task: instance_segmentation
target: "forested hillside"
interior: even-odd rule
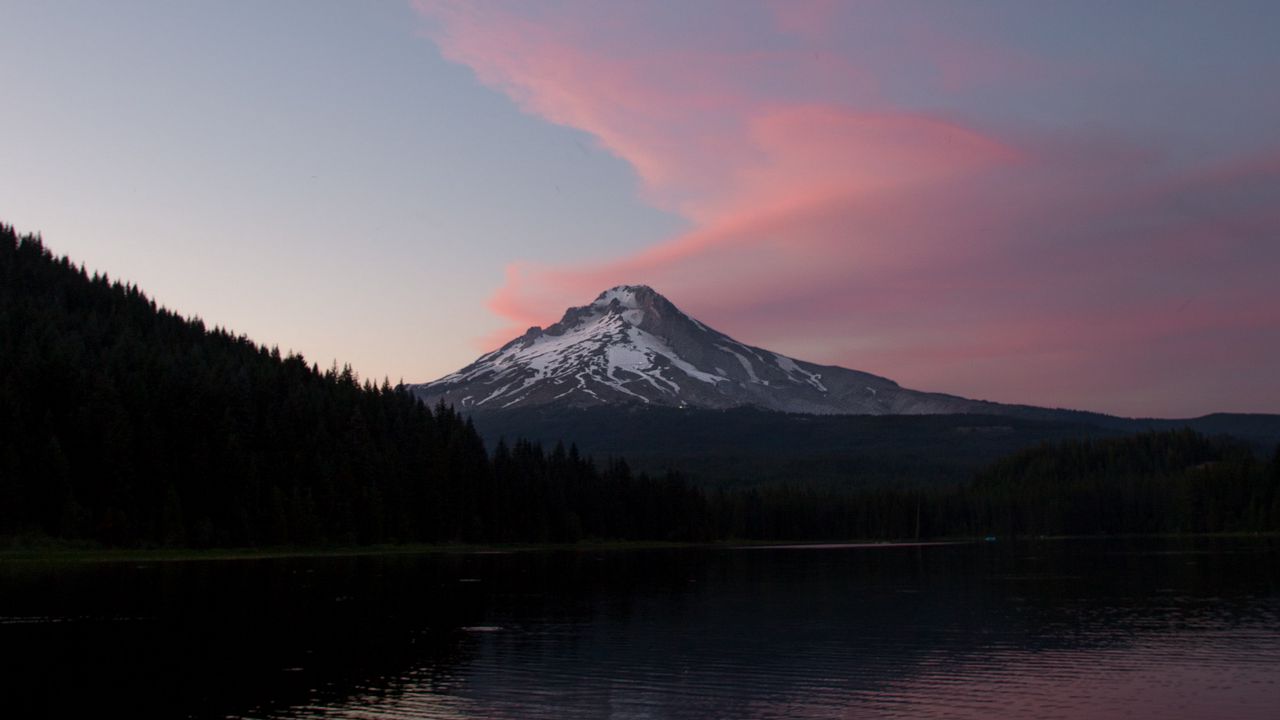
[[[94,275],[49,252],[38,238],[0,229],[0,536],[44,536],[120,544],[221,546],[475,539],[570,540],[587,533],[628,538],[688,537],[676,508],[690,497],[674,482],[632,478],[624,463],[603,470],[567,450],[544,456],[542,449],[523,443],[490,459],[471,423],[446,407],[429,409],[405,392],[359,380],[349,368],[321,370],[313,364],[159,307],[137,288]]]
[[[473,414],[477,428],[484,438],[523,437],[546,444],[572,440],[586,453],[601,456],[624,456],[635,468],[656,472],[675,467],[693,484],[708,489],[744,489],[799,482],[836,490],[903,485],[926,487],[952,485],[970,480],[976,472],[1011,453],[1046,442],[1121,435],[1124,430],[1083,423],[985,415],[805,415],[748,408],[712,409],[627,406],[577,409],[526,408]]]
[[[549,451],[529,440],[494,441],[490,452],[470,421],[446,406],[428,408],[407,392],[359,380],[349,368],[322,370],[304,360],[160,308],[140,291],[56,258],[37,239],[0,226],[0,538],[51,538],[130,546],[254,546],[458,541],[497,542],[573,542],[584,538],[665,540],[909,538],[1022,535],[1280,531],[1280,458],[1273,449],[1260,459],[1255,446],[1184,430],[1063,441],[1018,452],[973,475],[932,485],[910,481],[911,466],[886,455],[885,466],[905,471],[873,485],[818,483],[796,464],[793,476],[768,485],[726,483],[718,489],[697,488],[672,471],[653,479],[615,458],[599,465],[562,442]],[[968,415],[959,432],[956,417],[930,420],[929,430],[896,450],[902,456],[968,446],[991,448],[985,435],[1012,431]],[[865,439],[858,434],[831,443],[869,443],[871,459],[893,447],[900,435]],[[858,427],[864,435],[893,424],[861,425],[821,425],[830,433]],[[752,428],[752,416],[738,413],[735,427]]]
[[[1251,446],[1230,438],[1209,438],[1190,430],[1142,433],[1118,438],[1072,440],[1023,450],[990,466],[969,482],[941,487],[873,487],[844,492],[797,483],[711,495],[718,533],[763,539],[827,538],[903,538],[1253,532],[1280,532],[1280,447],[1267,458],[1259,458]]]
[[[1045,418],[970,414],[926,415],[808,415],[743,408],[718,410],[627,405],[579,409],[530,408],[477,412],[472,416],[480,433],[489,441],[502,437],[523,437],[549,445],[559,440],[575,442],[587,455],[626,457],[635,469],[659,472],[675,466],[694,485],[709,489],[743,489],[799,482],[829,489],[873,488],[887,485],[946,486],[968,481],[987,466],[1017,451],[1067,440],[1102,439],[1153,431],[1191,429],[1209,436],[1230,435],[1265,453],[1280,443],[1280,415],[1217,414],[1181,420],[1130,419],[1064,411],[1045,411]]]
[[[1206,437],[1190,430],[1147,433],[1099,441],[1078,441],[1026,450],[993,465],[978,476],[969,490],[980,502],[975,509],[975,525],[1010,534],[1080,534],[1240,532],[1280,531],[1280,447],[1264,461],[1247,445],[1231,439]]]

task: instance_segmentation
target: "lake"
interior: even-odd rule
[[[74,562],[0,561],[0,714],[11,717],[128,715],[134,717],[346,718],[1275,718],[1280,707],[1280,540],[1201,538],[978,543],[958,545],[610,550],[188,561]]]

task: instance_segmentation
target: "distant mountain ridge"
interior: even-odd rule
[[[590,304],[568,309],[560,321],[544,329],[537,326],[458,371],[434,381],[410,386],[414,393],[431,403],[442,401],[466,412],[481,413],[539,406],[575,408],[626,405],[720,409],[747,407],[803,414],[911,415],[972,413],[1047,417],[1059,411],[1015,405],[1008,405],[907,389],[884,377],[841,367],[817,365],[739,342],[682,312],[664,296],[645,285],[622,285],[604,291]]]

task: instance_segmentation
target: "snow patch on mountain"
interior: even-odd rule
[[[805,382],[809,383],[822,392],[827,392],[827,388],[821,383],[821,374],[807,372],[800,368],[795,361],[790,358],[781,355],[773,354],[774,357],[779,367],[792,376],[802,376]]]
[[[844,368],[818,366],[738,342],[682,312],[666,298],[644,285],[625,285],[607,289],[587,305],[567,309],[560,321],[546,328],[535,327],[456,372],[429,383],[409,387],[428,402],[444,401],[465,410],[482,411],[547,404],[578,406],[629,403],[718,408],[750,406],[793,412],[878,414],[988,411],[986,403],[908,390],[883,377]]]

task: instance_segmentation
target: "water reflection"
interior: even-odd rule
[[[117,704],[157,716],[386,718],[1029,717],[1273,717],[1280,700],[1280,603],[1275,544],[1266,540],[1082,541],[1033,544],[758,550],[684,550],[365,558],[0,568],[0,640],[26,661],[6,660],[5,674],[28,709],[71,710]]]

